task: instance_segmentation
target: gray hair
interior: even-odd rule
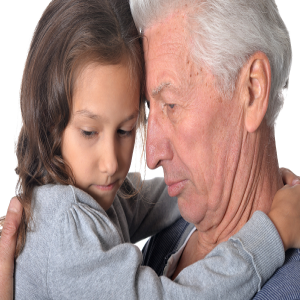
[[[274,0],[157,0],[130,0],[131,11],[136,25],[142,32],[156,22],[165,18],[177,9],[187,5],[191,35],[194,39],[194,45],[191,50],[194,59],[197,63],[206,65],[213,73],[217,80],[217,87],[222,94],[228,97],[233,95],[237,79],[241,69],[251,56],[258,51],[265,53],[269,60],[271,68],[271,86],[268,110],[265,117],[269,126],[273,126],[283,103],[282,90],[287,87],[292,57],[291,45],[288,31],[279,14],[278,9]]]

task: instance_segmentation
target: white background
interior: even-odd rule
[[[0,36],[1,40],[0,55],[0,99],[1,103],[0,118],[0,216],[5,214],[9,201],[15,194],[15,188],[17,180],[14,170],[17,163],[15,155],[15,145],[21,125],[21,118],[19,104],[19,92],[23,69],[32,36],[36,25],[42,13],[48,4],[49,0],[25,0],[9,1],[1,0],[0,7]],[[300,99],[298,88],[300,85],[300,77],[299,73],[300,67],[300,35],[299,0],[276,0],[277,4],[282,17],[290,33],[292,43],[293,55],[293,62],[291,72],[289,89],[284,107],[278,118],[276,128],[276,136],[279,162],[280,166],[288,167],[299,175],[300,173],[300,143],[299,139],[300,133],[299,121],[300,105]],[[160,169],[154,172],[147,170],[146,177],[163,176],[162,170]],[[133,169],[141,171],[139,160],[136,154],[133,159]]]

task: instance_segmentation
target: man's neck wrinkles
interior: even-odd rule
[[[200,222],[200,224],[195,224],[198,231],[198,247],[203,247],[202,252],[206,248],[207,253],[220,243],[227,240],[238,231],[250,218],[257,209],[268,214],[276,191],[282,187],[283,185],[279,171],[274,138],[268,141],[270,135],[268,127],[266,127],[253,134],[246,133],[239,151],[235,164],[235,169],[231,164],[230,171],[222,173],[227,177],[223,181],[223,186],[214,186],[211,192],[211,197],[221,197],[223,201],[217,201],[220,203],[225,203],[224,207],[218,207],[213,210],[208,212],[205,219]]]

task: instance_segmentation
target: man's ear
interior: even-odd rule
[[[246,89],[245,90],[246,95],[244,104],[245,114],[245,124],[246,130],[250,133],[254,132],[257,130],[264,118],[267,110],[271,85],[271,69],[269,61],[266,55],[262,52],[258,52],[251,56],[246,65],[244,71],[244,81]]]

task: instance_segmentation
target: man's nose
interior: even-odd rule
[[[118,168],[118,159],[116,143],[113,139],[109,139],[104,144],[103,142],[101,152],[102,154],[99,161],[99,168],[102,173],[106,173],[109,176],[113,176],[116,172]]]
[[[154,169],[160,166],[163,161],[172,159],[172,153],[170,145],[170,140],[168,136],[169,128],[164,116],[163,116],[162,112],[159,107],[155,107],[151,104],[148,120],[148,124],[146,146],[146,156],[147,164],[150,169]]]

